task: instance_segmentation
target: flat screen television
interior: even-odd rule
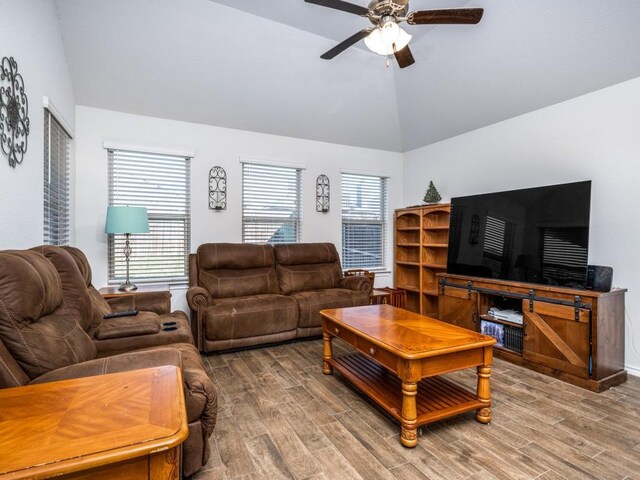
[[[448,273],[586,289],[590,206],[591,181],[580,182],[452,198],[452,204],[447,267]]]

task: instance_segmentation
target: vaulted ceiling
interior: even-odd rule
[[[322,53],[370,23],[362,17],[294,0],[56,0],[66,52],[78,104],[164,118],[392,151],[407,151],[640,76],[640,2],[636,0],[458,0],[410,0],[410,10],[480,6],[486,10],[479,25],[407,26],[416,63],[405,69],[385,66],[385,58],[368,51],[361,42],[330,61],[319,59]],[[364,7],[367,0],[351,0]]]

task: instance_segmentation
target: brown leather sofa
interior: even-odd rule
[[[192,311],[192,326],[198,348],[204,353],[321,335],[320,309],[365,305],[369,303],[370,279],[362,276],[344,277],[336,247],[330,243],[313,243],[266,245],[219,243],[202,244],[195,254],[190,255],[189,289],[186,298]]]
[[[29,384],[69,379],[164,365],[174,365],[180,367],[183,373],[185,401],[189,426],[189,436],[183,446],[183,472],[185,476],[195,473],[207,462],[209,455],[208,440],[215,426],[217,410],[217,397],[212,383],[206,372],[198,351],[191,343],[178,343],[139,349],[134,349],[136,334],[126,341],[131,348],[129,352],[112,355],[103,350],[103,358],[98,358],[98,342],[88,332],[110,320],[99,319],[87,288],[91,281],[80,272],[74,256],[64,249],[57,247],[39,247],[40,252],[28,250],[0,251],[0,388],[16,387]],[[121,343],[113,350],[122,351],[125,343]],[[143,341],[140,346],[149,346]]]

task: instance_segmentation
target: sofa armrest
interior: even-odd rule
[[[190,308],[195,311],[199,308],[205,308],[214,304],[213,298],[209,292],[204,288],[198,286],[194,286],[188,288],[186,295],[187,301]]]
[[[203,335],[204,313],[207,307],[211,306],[215,303],[213,298],[211,295],[205,288],[197,286],[192,286],[187,291],[186,295],[187,301],[192,313],[192,330],[195,342],[195,344],[200,351],[203,351],[204,345]]]
[[[160,347],[152,350],[126,353],[104,358],[91,360],[50,371],[34,379],[31,384],[45,383],[49,382],[128,371],[139,369],[168,365],[173,365],[182,369],[182,361],[181,352],[174,348],[168,347],[164,348]]]
[[[371,280],[368,277],[359,275],[355,275],[342,278],[339,284],[339,288],[342,288],[357,291],[367,292],[367,293],[371,292],[372,288]]]
[[[160,315],[171,313],[171,293],[168,291],[159,291],[157,292],[142,292],[131,295],[123,295],[110,298],[107,301],[113,312],[127,311],[131,310],[148,311],[156,313]]]

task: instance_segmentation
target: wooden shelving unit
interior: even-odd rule
[[[407,308],[412,311],[438,319],[438,288],[436,274],[446,272],[450,209],[450,204],[437,204],[395,210],[395,253],[394,276],[395,287],[407,290]]]

